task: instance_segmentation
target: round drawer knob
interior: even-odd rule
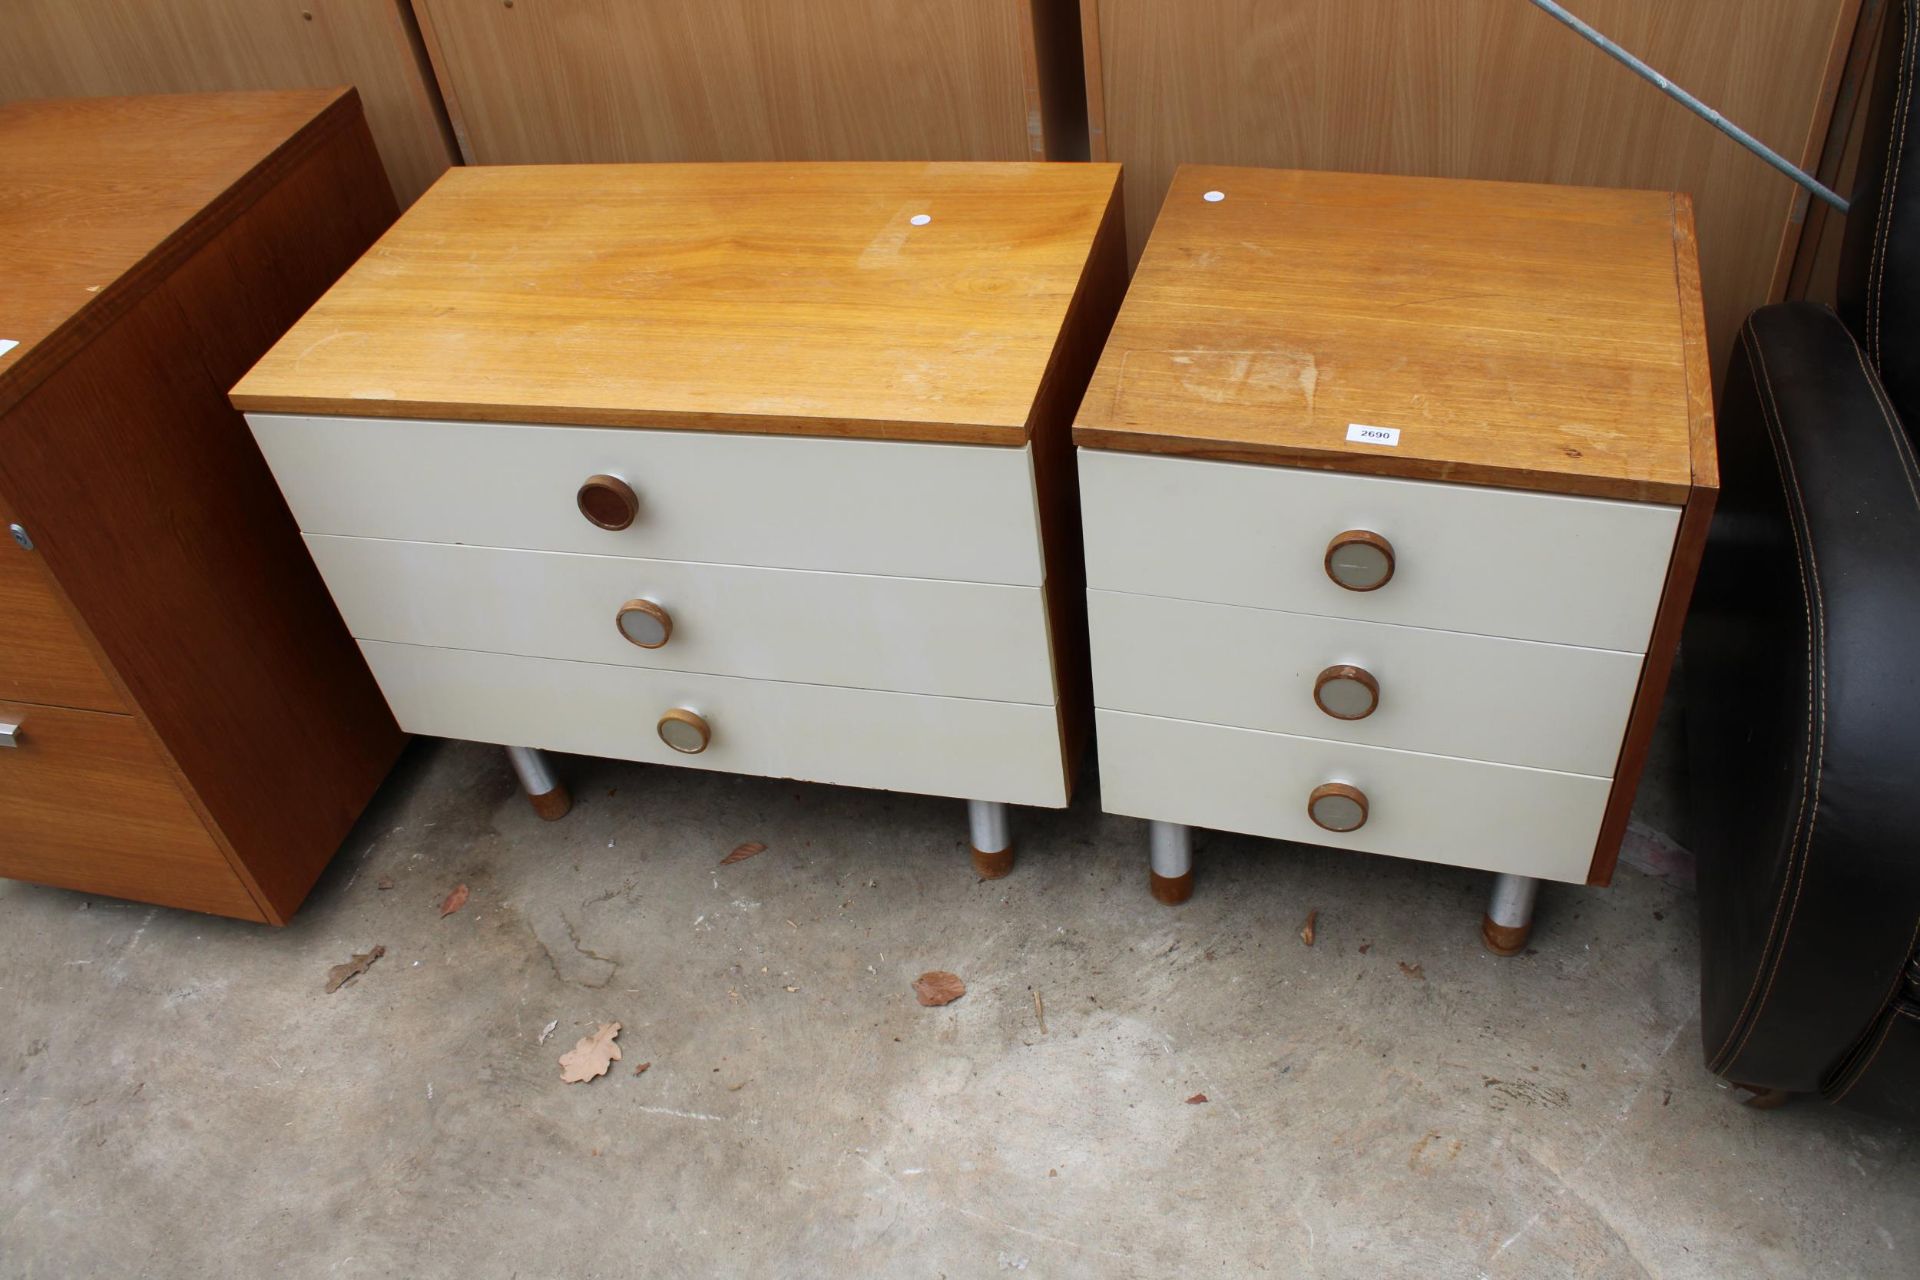
[[[640,597],[628,601],[619,608],[616,620],[621,635],[632,644],[645,649],[656,649],[665,645],[671,637],[673,624],[670,614],[655,602]]]
[[[1340,720],[1359,720],[1371,715],[1377,709],[1379,700],[1379,684],[1372,674],[1359,666],[1340,664],[1324,668],[1316,678],[1313,693],[1315,703],[1324,714]]]
[[[1321,828],[1335,832],[1352,832],[1364,825],[1368,816],[1368,800],[1360,789],[1344,783],[1325,783],[1315,788],[1310,795],[1308,808],[1311,819]]]
[[[577,492],[577,504],[584,517],[598,527],[612,531],[624,530],[632,524],[638,513],[638,498],[631,486],[619,477],[606,474],[590,476]]]
[[[707,721],[697,713],[685,708],[676,708],[664,714],[658,722],[657,731],[662,741],[673,750],[686,754],[698,754],[707,749],[711,738],[711,730]]]
[[[1361,592],[1377,590],[1391,580],[1395,566],[1394,552],[1390,542],[1379,534],[1363,530],[1348,530],[1337,535],[1328,545],[1325,555],[1325,570],[1330,579],[1342,588]]]

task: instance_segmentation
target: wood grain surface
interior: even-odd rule
[[[999,160],[1069,158],[1059,149],[1077,140],[1076,112],[1049,98],[1067,78],[1078,96],[1077,50],[1050,40],[1075,0],[968,0],[964,3],[884,0],[555,0],[514,5],[454,0],[412,0],[464,156],[472,163],[805,160]]]
[[[1084,0],[1093,155],[1127,165],[1128,219],[1137,254],[1177,165],[1193,161],[1689,191],[1699,210],[1709,323],[1718,368],[1746,311],[1768,300],[1784,238],[1797,237],[1801,199],[1792,183],[1524,0]],[[1839,66],[1833,51],[1850,38],[1859,0],[1580,0],[1571,9],[1803,167],[1816,163]]]
[[[38,98],[357,86],[388,174],[404,205],[426,188],[454,159],[452,139],[405,0],[6,0],[0,52],[0,100]]]
[[[476,167],[451,170],[234,390],[233,401],[247,411],[767,432],[1008,444],[1025,443],[1041,382],[1117,186],[1118,166],[954,163]]]
[[[126,711],[126,704],[66,607],[54,582],[44,571],[35,552],[21,549],[11,536],[0,534],[0,650],[0,698],[106,711]],[[0,497],[0,526],[10,525],[15,518],[4,499]]]
[[[0,718],[20,724],[21,746],[0,753],[0,876],[258,921],[265,916],[191,806],[137,717],[8,702],[0,704]]]
[[[351,90],[304,90],[283,93],[186,95],[17,102],[0,106],[0,251],[8,285],[0,297],[0,336],[20,344],[0,358],[0,413],[115,318],[141,292],[196,250],[244,206],[327,137],[355,126],[359,107]]]
[[[1703,354],[1683,328],[1677,270],[1691,270],[1692,238],[1677,231],[1676,198],[1668,194],[1415,178],[1186,166],[1177,175],[1077,419],[1074,439],[1085,447],[1168,453],[1683,504],[1694,482],[1690,375],[1704,384]],[[1349,440],[1354,423],[1399,430],[1397,445]]]
[[[42,563],[98,645],[134,705],[127,723],[173,771],[179,804],[191,806],[255,906],[248,915],[284,923],[326,864],[398,752],[402,739],[326,592],[244,422],[225,401],[225,390],[394,217],[394,204],[354,98],[329,92],[251,99],[269,107],[303,100],[309,119],[283,118],[284,146],[262,137],[245,95],[220,110],[201,110],[187,137],[154,142],[192,175],[194,156],[226,158],[202,185],[212,207],[182,221],[164,165],[140,170],[126,155],[162,121],[180,130],[179,99],[123,104],[124,121],[98,101],[74,104],[72,120],[49,120],[56,107],[32,108],[59,146],[22,147],[13,154],[45,157],[44,169],[8,168],[7,196],[25,190],[40,233],[7,218],[15,267],[50,297],[33,315],[54,315],[59,285],[91,276],[73,264],[124,269],[31,350],[43,363],[0,370],[0,389],[15,397],[0,420],[0,490],[33,535]],[[96,890],[172,903],[165,874],[137,892],[103,872]],[[254,154],[246,163],[222,136],[230,123]],[[86,887],[84,862],[53,882]],[[147,218],[141,196],[169,214]],[[89,210],[83,194],[104,191]]]

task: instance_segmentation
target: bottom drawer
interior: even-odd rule
[[[188,803],[140,722],[132,716],[16,703],[0,703],[0,721],[19,725],[17,747],[0,749],[0,875],[87,892],[257,921],[264,916]]]
[[[1057,713],[1052,705],[973,700],[715,676],[362,640],[361,647],[402,728],[414,733],[853,786],[1052,807],[1066,805],[1066,783]],[[656,731],[661,715],[677,707],[697,712],[711,727],[710,744],[697,755],[668,748]]]
[[[1611,784],[1607,779],[1102,710],[1096,713],[1103,809],[1125,815],[1563,881],[1586,882]],[[1324,783],[1345,783],[1365,794],[1365,823],[1347,834],[1326,830],[1308,818],[1309,796]]]

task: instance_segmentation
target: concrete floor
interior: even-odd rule
[[[414,747],[292,928],[276,931],[16,884],[0,888],[0,1275],[188,1277],[1039,1276],[1912,1276],[1920,1272],[1920,1140],[1818,1103],[1755,1112],[1701,1069],[1696,1017],[1697,935],[1685,864],[1642,828],[1612,890],[1546,889],[1532,954],[1501,962],[1476,941],[1486,875],[1213,834],[1202,839],[1194,901],[1167,909],[1147,897],[1141,824],[1100,814],[1092,787],[1069,813],[1020,812],[1021,866],[1000,883],[969,875],[959,803],[565,758],[578,803],[561,824],[537,821],[495,749],[423,741]],[[562,1085],[556,1057],[600,1020],[622,1021],[623,1062],[591,1084]],[[908,983],[932,967],[958,971],[971,991],[948,1009],[919,1008]],[[1658,760],[1639,813],[1652,826],[1675,823],[1672,752]],[[327,968],[379,943],[388,954],[352,986],[324,995]],[[441,920],[437,904],[460,881],[472,886],[469,906]],[[717,860],[748,839],[769,851],[728,868]],[[1308,910],[1318,910],[1316,946],[1298,936]]]

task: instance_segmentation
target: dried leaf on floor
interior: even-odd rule
[[[633,1075],[638,1076],[643,1074],[651,1067],[651,1061],[639,1063],[633,1070]]]
[[[740,862],[766,851],[768,846],[760,842],[753,841],[740,844],[717,864],[723,866]]]
[[[915,980],[912,986],[920,1005],[928,1007],[938,1007],[947,1005],[965,995],[967,989],[963,980],[953,973],[944,971],[928,971]]]
[[[1403,961],[1398,962],[1400,971],[1409,978],[1417,980],[1424,980],[1423,964],[1417,963],[1410,965]]]
[[[377,889],[382,890],[391,890],[394,886],[394,880],[389,876],[382,875],[377,879],[376,884]]]
[[[1358,948],[1358,952],[1363,955],[1368,953],[1372,946],[1371,942],[1362,943]]]
[[[613,1022],[599,1025],[594,1035],[581,1038],[573,1049],[560,1057],[563,1082],[570,1083],[584,1082],[606,1074],[612,1061],[621,1059],[620,1049],[614,1042],[621,1029],[621,1023]]]
[[[1310,947],[1315,944],[1316,936],[1317,908],[1310,911],[1300,932],[1301,939],[1304,945]]]
[[[463,883],[456,886],[446,897],[441,904],[439,914],[443,918],[460,910],[467,902],[469,898],[469,887]]]
[[[333,993],[352,979],[368,971],[372,964],[384,955],[386,950],[384,945],[376,945],[370,952],[354,954],[349,962],[333,966],[329,970],[325,991],[329,994]]]
[[[1192,1105],[1208,1103],[1209,1099],[1205,1093],[1196,1093],[1185,1100],[1187,1104]]]

